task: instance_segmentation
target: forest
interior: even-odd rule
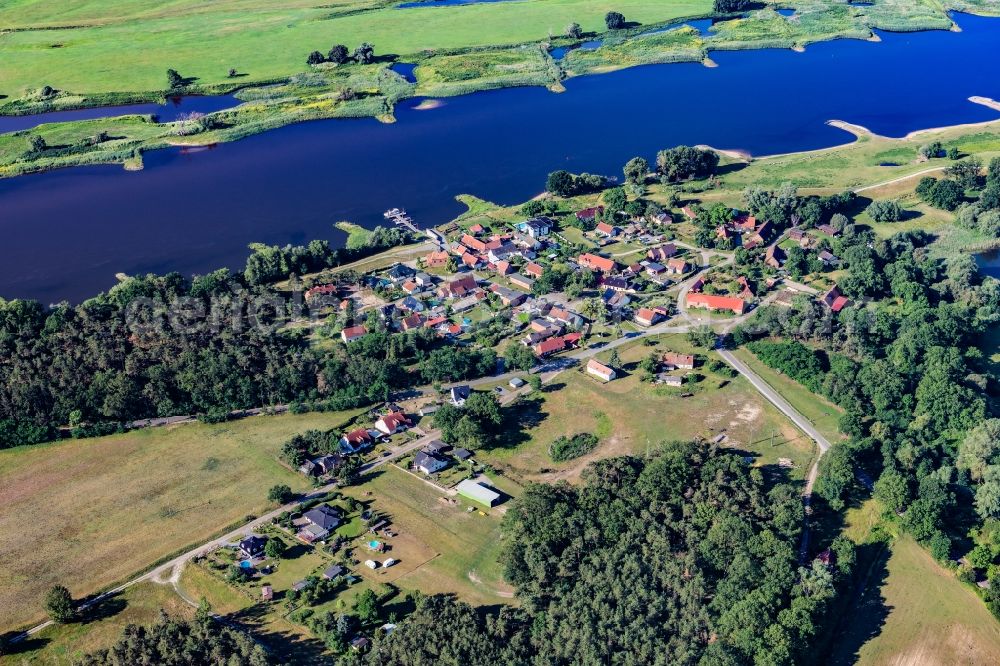
[[[825,614],[840,585],[851,578],[855,556],[853,544],[840,537],[832,543],[833,564],[797,562],[803,517],[802,503],[793,484],[765,482],[762,470],[751,468],[737,452],[714,449],[700,443],[667,443],[648,458],[622,457],[598,461],[585,470],[583,486],[534,484],[516,499],[503,520],[504,550],[501,557],[506,579],[516,586],[518,605],[484,616],[447,596],[423,598],[415,613],[363,657],[348,657],[345,663],[387,666],[398,664],[460,666],[538,664],[623,665],[797,663],[826,620]]]

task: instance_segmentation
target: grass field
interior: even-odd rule
[[[41,617],[41,597],[53,583],[65,584],[78,597],[124,579],[179,549],[199,544],[228,525],[267,508],[267,489],[277,483],[286,483],[296,490],[306,489],[304,477],[281,466],[275,458],[282,443],[293,434],[311,428],[332,428],[354,413],[249,418],[219,425],[192,424],[80,441],[71,441],[0,451],[0,550],[4,555],[4,565],[0,570],[0,630],[10,630]]]
[[[246,75],[241,84],[281,77],[305,70],[305,58],[312,49],[325,53],[337,42],[353,48],[363,41],[374,43],[377,54],[413,54],[421,51],[544,41],[550,33],[561,34],[570,22],[579,22],[585,31],[604,31],[603,15],[611,9],[624,13],[629,20],[645,24],[710,12],[710,0],[552,0],[404,9],[394,9],[390,3],[367,0],[342,0],[331,3],[290,0],[279,5],[252,0],[218,0],[209,4],[192,0],[96,0],[67,7],[42,0],[18,0],[0,9],[0,28],[19,29],[0,37],[0,93],[18,97],[27,89],[50,85],[58,89],[90,93],[129,90],[163,90],[166,68],[172,67],[201,85],[227,84],[227,70],[233,66]]]
[[[889,549],[874,557],[867,588],[857,604],[845,614],[841,634],[837,636],[828,664],[941,666],[956,664],[994,664],[1000,662],[1000,627],[973,591],[962,584],[948,571],[935,562],[928,553],[909,537],[898,537]],[[879,511],[876,501],[870,500],[847,513],[845,535],[862,544],[877,521]]]
[[[20,666],[24,664],[51,666],[70,666],[81,654],[107,647],[118,639],[125,626],[131,623],[140,624],[149,624],[155,621],[161,609],[172,615],[186,617],[193,616],[195,610],[180,598],[169,585],[146,582],[132,587],[102,603],[87,622],[49,627],[17,646],[16,652],[0,659],[0,666]]]
[[[638,344],[619,348],[619,353],[629,375],[606,384],[575,370],[562,373],[544,393],[530,395],[517,407],[521,424],[532,426],[525,430],[513,429],[502,438],[500,447],[479,453],[479,459],[506,470],[515,479],[551,482],[562,479],[575,480],[587,464],[596,459],[628,454],[641,454],[665,441],[675,440],[710,439],[723,432],[728,435],[727,445],[758,454],[757,464],[771,466],[781,457],[791,458],[795,464],[790,476],[799,480],[811,464],[814,453],[814,445],[741,378],[726,380],[700,367],[696,370],[706,378],[691,389],[671,389],[640,382],[640,372],[632,366],[653,351],[694,352],[682,336],[663,336],[655,347]],[[562,463],[552,462],[548,452],[550,443],[560,436],[571,436],[580,433],[594,433],[600,440],[598,447],[587,455]],[[687,390],[694,394],[685,399],[679,395]]]
[[[789,404],[807,418],[822,435],[832,442],[840,441],[844,436],[838,431],[838,422],[843,409],[821,396],[814,394],[794,380],[773,370],[758,359],[755,355],[745,348],[740,348],[733,353],[746,364],[785,399]]]

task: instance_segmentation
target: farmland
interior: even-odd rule
[[[870,666],[889,664],[977,664],[996,663],[1000,656],[1000,628],[973,592],[932,559],[929,554],[909,537],[899,535],[887,548],[881,549],[872,544],[866,547],[875,555],[864,560],[864,564],[871,567],[863,593],[844,617],[829,663],[838,665],[855,663]],[[861,545],[867,541],[874,526],[879,524],[880,505],[875,500],[869,500],[847,512],[845,534]]]
[[[277,463],[276,454],[289,435],[311,428],[332,428],[354,413],[259,417],[217,425],[190,424],[81,441],[69,441],[0,452],[0,544],[7,560],[0,577],[0,615],[4,631],[40,618],[42,593],[54,584],[63,583],[76,595],[89,594],[120,580],[183,548],[199,544],[226,527],[268,507],[267,489],[280,482],[300,491],[308,488],[304,478]]]

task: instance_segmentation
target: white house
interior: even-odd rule
[[[586,372],[591,375],[596,377],[606,382],[614,380],[617,376],[615,370],[601,363],[595,359],[590,359],[586,367]]]

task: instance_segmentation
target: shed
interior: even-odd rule
[[[477,503],[490,507],[496,506],[500,499],[500,494],[479,483],[466,478],[456,486],[456,490],[459,495]]]

